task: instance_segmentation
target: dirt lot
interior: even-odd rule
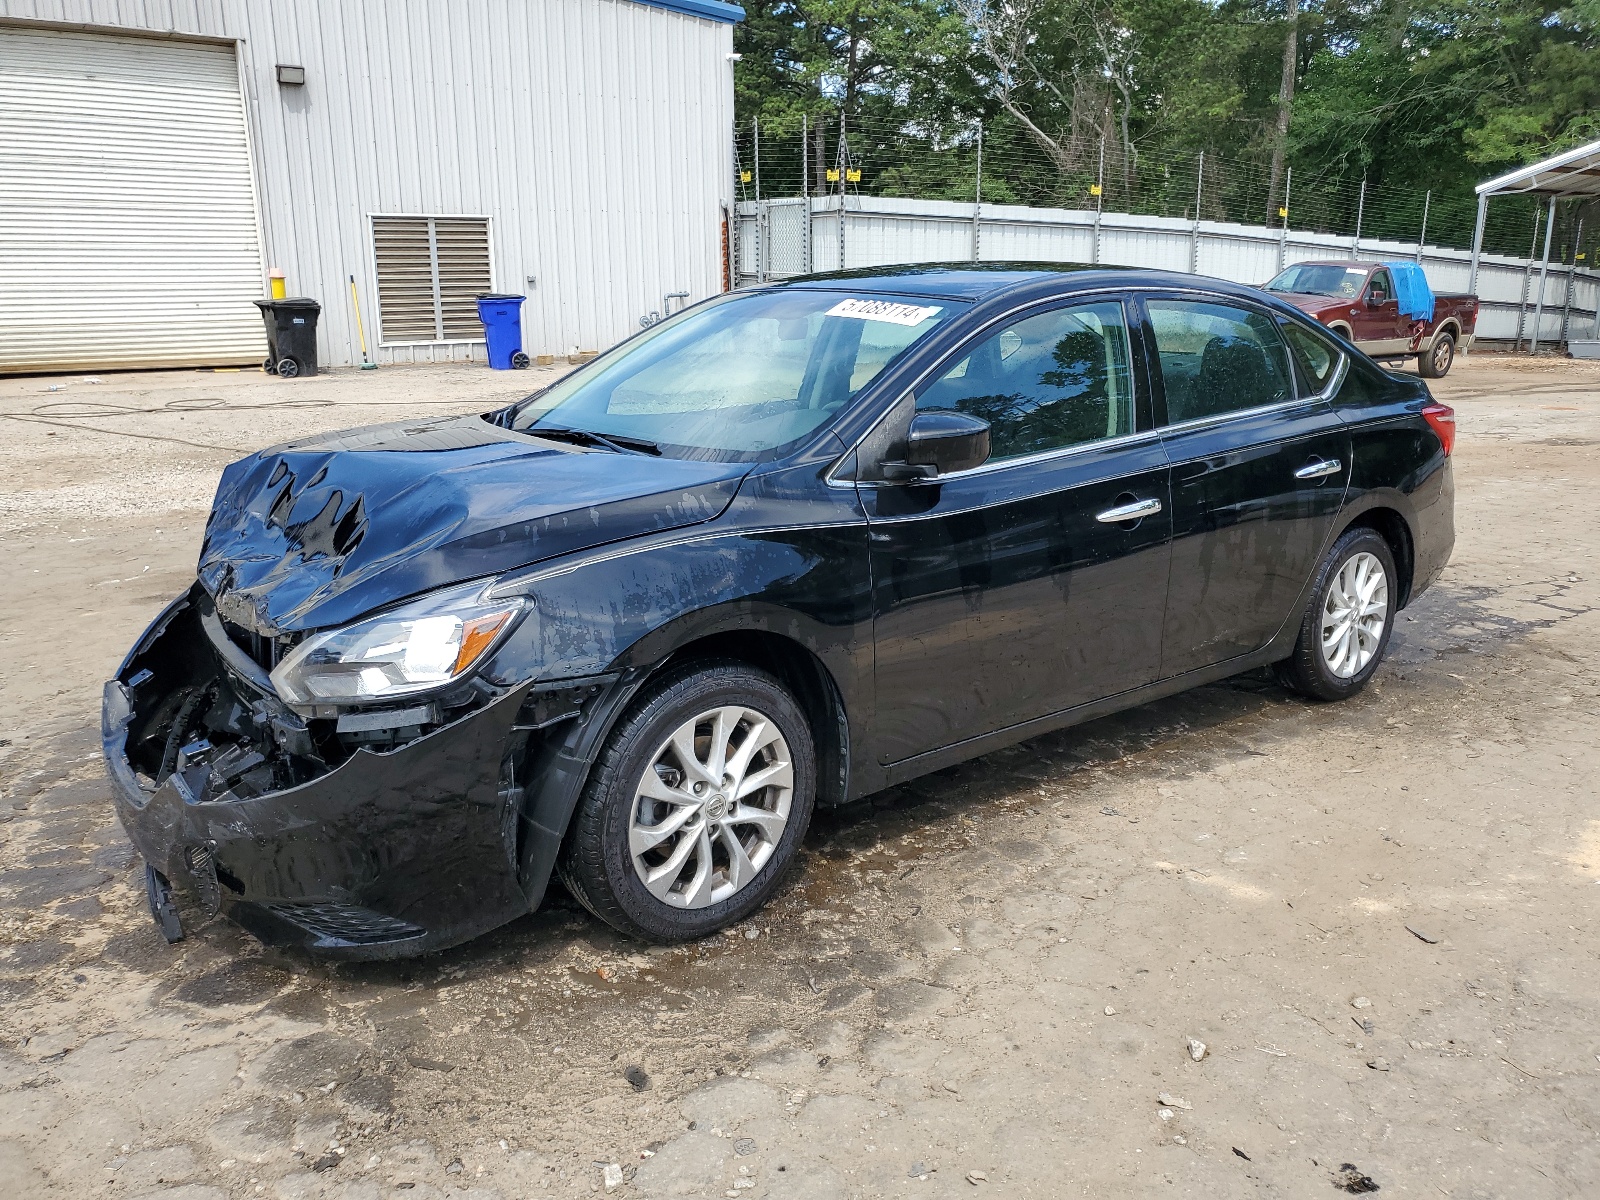
[[[0,1195],[23,1197],[501,1198],[600,1193],[651,1197],[1276,1196],[1563,1197],[1600,1194],[1600,735],[1600,367],[1476,357],[1435,388],[1459,413],[1457,554],[1442,583],[1403,615],[1387,667],[1356,702],[1315,708],[1249,676],[1018,747],[819,817],[792,885],[760,919],[731,935],[668,951],[627,944],[562,900],[467,948],[409,965],[331,968],[273,953],[219,920],[169,949],[146,916],[139,867],[111,812],[97,752],[99,684],[161,603],[188,583],[215,475],[237,454],[295,434],[419,413],[486,409],[527,389],[532,379],[464,368],[396,368],[295,381],[203,372],[0,383],[0,981]]]

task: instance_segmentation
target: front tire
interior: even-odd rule
[[[1275,666],[1279,679],[1287,687],[1313,700],[1328,701],[1345,700],[1365,687],[1385,655],[1393,625],[1399,583],[1391,550],[1382,536],[1370,528],[1358,527],[1343,534],[1325,557],[1316,575],[1312,595],[1292,655]]]
[[[1455,339],[1449,332],[1442,332],[1436,337],[1433,345],[1418,360],[1420,374],[1427,378],[1442,378],[1447,375],[1452,366],[1455,355]]]
[[[766,902],[796,858],[815,803],[816,761],[809,725],[797,703],[773,676],[744,664],[722,663],[699,667],[668,679],[633,708],[608,739],[578,805],[558,867],[563,883],[590,912],[627,935],[663,943],[704,937],[743,919]]]

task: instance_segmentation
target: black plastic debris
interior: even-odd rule
[[[1359,1194],[1374,1193],[1380,1190],[1379,1186],[1370,1176],[1363,1173],[1354,1164],[1344,1163],[1333,1177],[1334,1186],[1338,1189],[1350,1194]]]

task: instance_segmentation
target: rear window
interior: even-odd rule
[[[1320,393],[1331,381],[1339,363],[1339,351],[1327,338],[1297,322],[1283,321],[1283,328],[1295,365],[1305,386],[1303,390],[1308,394]]]

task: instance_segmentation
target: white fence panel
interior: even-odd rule
[[[821,271],[926,262],[1020,262],[1093,263],[1197,273],[1244,284],[1261,285],[1290,262],[1319,258],[1357,258],[1367,261],[1419,260],[1437,293],[1465,293],[1470,285],[1470,253],[1456,249],[1368,239],[1256,226],[1106,212],[985,204],[976,213],[971,203],[878,197],[848,197],[842,213],[838,196],[739,203],[737,228],[740,283],[782,278],[805,271],[805,210],[810,208],[810,270]],[[1496,255],[1481,256],[1476,287],[1481,306],[1476,336],[1494,341],[1532,340],[1539,299],[1539,262]],[[1551,347],[1569,337],[1600,336],[1600,273],[1552,264],[1543,287],[1544,307],[1537,320],[1539,344]]]

